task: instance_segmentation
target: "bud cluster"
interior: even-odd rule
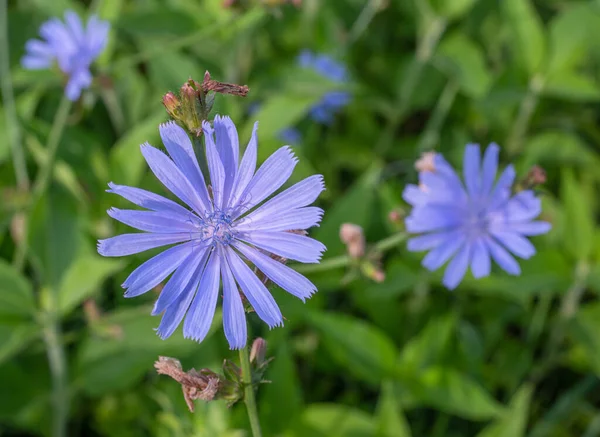
[[[179,96],[176,96],[173,92],[169,92],[163,96],[162,102],[171,118],[192,135],[198,137],[202,135],[202,122],[207,120],[212,109],[216,93],[223,94],[227,94],[245,97],[250,89],[245,85],[239,85],[226,83],[213,80],[210,77],[210,73],[207,71],[204,76],[202,84],[190,78],[181,86]]]

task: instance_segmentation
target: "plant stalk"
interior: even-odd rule
[[[253,437],[262,437],[255,396],[250,365],[248,346],[247,346],[239,351],[239,354],[242,371],[242,379],[244,386],[244,401],[246,405],[247,412],[251,427]]]

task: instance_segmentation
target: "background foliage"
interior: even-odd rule
[[[310,233],[329,247],[325,259],[345,254],[337,233],[343,221],[363,225],[369,243],[378,242],[403,228],[387,219],[391,209],[404,207],[400,195],[405,184],[417,180],[413,164],[421,151],[435,149],[459,164],[465,142],[500,143],[505,163],[513,161],[522,176],[536,162],[547,170],[543,218],[554,223],[552,232],[535,240],[539,255],[522,263],[523,276],[510,277],[500,271],[479,282],[468,277],[454,293],[440,287],[440,275],[420,268],[420,255],[407,252],[402,245],[389,249],[381,258],[387,279],[377,284],[345,266],[306,273],[318,285],[320,292],[305,305],[279,290],[273,290],[287,319],[285,328],[271,331],[251,317],[253,334],[265,336],[274,359],[258,395],[261,419],[266,435],[336,437],[463,437],[590,437],[600,435],[600,262],[600,233],[597,217],[600,152],[600,1],[531,0],[304,0],[301,6],[269,6],[277,1],[248,1],[238,9],[225,9],[220,0],[96,0],[22,0],[9,2],[10,63],[22,140],[30,176],[47,157],[45,146],[62,91],[58,72],[25,72],[18,63],[26,40],[37,35],[39,24],[71,7],[81,13],[92,10],[112,23],[109,46],[96,64],[97,82],[74,107],[60,145],[51,186],[35,207],[29,227],[31,249],[23,275],[11,266],[21,211],[29,193],[16,189],[4,105],[0,119],[0,283],[0,435],[51,435],[52,382],[47,363],[47,290],[59,289],[60,345],[65,351],[68,365],[69,435],[125,437],[136,436],[248,436],[243,406],[198,402],[195,414],[188,413],[178,384],[153,372],[152,364],[159,354],[178,357],[186,368],[219,367],[223,358],[231,358],[217,318],[211,337],[200,345],[183,339],[179,331],[165,342],[153,335],[159,319],[149,316],[153,295],[126,301],[119,286],[130,270],[150,255],[104,260],[95,252],[95,240],[123,231],[104,211],[122,201],[104,192],[107,181],[163,190],[147,169],[138,147],[144,140],[159,145],[157,124],[167,119],[160,98],[168,90],[176,91],[189,76],[199,80],[207,69],[215,79],[250,85],[249,97],[217,96],[215,113],[230,114],[246,142],[255,119],[260,120],[259,149],[262,159],[281,145],[276,133],[292,124],[302,129],[303,141],[294,148],[300,159],[294,182],[314,172],[324,173],[328,189],[319,202],[327,210],[322,226]],[[351,74],[352,102],[328,128],[307,120],[307,108],[336,85],[296,66],[295,57],[305,47],[346,61]],[[253,102],[261,103],[259,112],[247,116]]]

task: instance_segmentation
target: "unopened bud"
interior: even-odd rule
[[[367,261],[362,262],[360,267],[363,274],[370,279],[376,282],[380,283],[384,281],[386,276],[384,271],[379,267],[379,262]]]
[[[179,113],[180,102],[173,92],[169,92],[163,96],[162,102],[166,109],[169,115],[173,118],[178,118]]]
[[[421,156],[415,163],[415,169],[420,172],[433,172],[436,170],[435,165],[435,160],[436,152],[424,152]]]
[[[399,209],[395,209],[391,211],[390,211],[388,215],[388,220],[393,223],[395,224],[399,224],[402,220],[404,215],[402,211]]]
[[[346,246],[348,254],[353,258],[359,258],[365,255],[365,240],[362,227],[349,223],[344,223],[340,228],[340,239]]]
[[[25,235],[26,217],[24,213],[19,212],[14,215],[10,223],[10,230],[13,240],[16,244],[20,244],[23,239]]]
[[[546,183],[547,179],[546,172],[542,167],[535,165],[529,171],[525,178],[523,184],[525,189],[530,189],[542,184]]]
[[[262,338],[258,338],[253,341],[250,353],[250,362],[257,363],[255,364],[259,367],[265,362],[265,358],[267,346],[267,342]]]

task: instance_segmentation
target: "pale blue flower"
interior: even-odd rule
[[[68,76],[65,93],[70,100],[77,100],[83,89],[87,89],[92,84],[92,76],[90,70],[90,65],[101,53],[106,45],[110,26],[108,22],[100,20],[94,15],[90,17],[85,28],[80,18],[74,11],[65,11],[65,18],[64,23],[57,18],[53,18],[45,22],[40,29],[42,40],[32,39],[25,44],[26,52],[21,61],[24,68],[29,69],[48,69],[56,62],[61,71]]]
[[[345,66],[329,56],[322,54],[315,54],[305,49],[298,57],[298,62],[301,67],[312,69],[333,82],[341,84],[348,81],[348,74]],[[310,109],[310,115],[312,119],[320,123],[329,124],[333,121],[335,115],[339,109],[347,105],[350,100],[350,93],[343,91],[332,91],[325,94],[319,102]]]
[[[282,147],[269,157],[256,172],[257,148],[256,124],[250,141],[241,160],[237,130],[230,118],[216,116],[213,128],[205,121],[203,125],[210,185],[206,184],[190,140],[185,131],[173,122],[161,124],[160,134],[168,155],[147,144],[141,146],[142,153],[152,171],[164,186],[184,203],[185,207],[169,199],[138,188],[109,184],[110,191],[147,210],[121,210],[114,208],[108,211],[110,216],[130,226],[146,232],[126,234],[99,241],[98,252],[105,256],[125,256],[168,245],[173,245],[140,266],[124,281],[125,297],[133,297],[146,293],[171,275],[154,306],[153,315],[164,313],[157,334],[162,338],[169,337],[185,317],[183,332],[186,338],[202,341],[209,331],[219,295],[223,295],[223,326],[231,348],[243,348],[246,343],[246,320],[241,293],[260,318],[271,327],[283,325],[283,317],[272,295],[248,263],[252,264],[275,284],[303,301],[315,292],[316,288],[309,280],[281,262],[281,258],[307,263],[318,263],[325,248],[323,244],[296,231],[318,225],[324,211],[311,205],[325,187],[321,175],[308,177],[263,203],[289,179],[297,161],[289,147]]]
[[[462,280],[469,266],[475,279],[490,275],[492,258],[506,273],[520,275],[520,266],[510,253],[526,260],[536,253],[535,248],[526,237],[543,234],[549,231],[551,227],[549,223],[534,220],[541,212],[541,203],[532,190],[526,190],[515,193],[511,192],[516,173],[512,165],[508,166],[496,181],[499,152],[499,147],[492,143],[486,150],[482,161],[480,147],[476,144],[468,144],[465,151],[463,167],[464,185],[458,175],[440,154],[435,154],[432,171],[420,171],[419,176],[419,186],[409,184],[404,191],[403,198],[414,207],[406,220],[407,232],[423,234],[408,241],[408,250],[413,251],[430,251],[423,260],[422,265],[433,272],[449,261],[443,279],[444,285],[453,290]]]

